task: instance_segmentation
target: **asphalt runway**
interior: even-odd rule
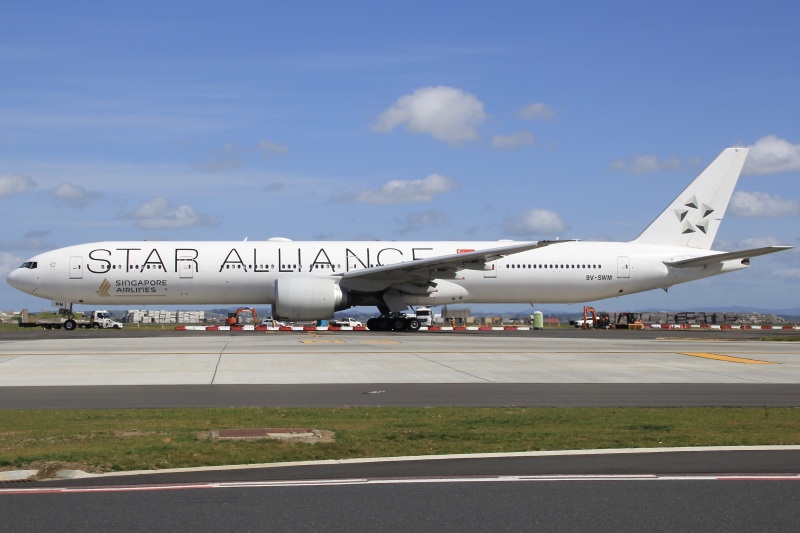
[[[449,532],[525,531],[620,531],[795,532],[800,515],[796,493],[797,482],[765,479],[751,480],[651,478],[618,479],[614,478],[550,479],[480,479],[452,480],[351,480],[305,483],[208,484],[151,488],[53,492],[46,494],[11,494],[0,497],[0,508],[6,521],[18,532],[73,531],[91,532],[124,531],[191,531],[195,532],[242,531],[426,531]]]
[[[517,406],[800,406],[800,344],[792,342],[762,342],[739,332],[656,332],[559,330],[552,332],[464,332],[401,334],[362,332],[327,333],[87,331],[75,332],[52,331],[20,332],[0,336],[0,404],[3,408],[130,407],[300,406],[319,407],[350,405],[426,406],[430,405]]]
[[[157,473],[0,485],[0,513],[19,531],[82,530],[87,531],[172,529],[209,532],[223,529],[317,531],[404,530],[468,531],[544,529],[550,531],[613,530],[626,531],[795,531],[800,512],[797,487],[800,477],[796,472],[799,450],[643,450],[619,453],[569,452],[501,457],[478,456],[460,459],[378,461],[374,460],[332,461],[325,464]]]

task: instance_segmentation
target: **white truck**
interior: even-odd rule
[[[41,327],[45,329],[64,329],[70,331],[79,328],[112,329],[121,329],[125,325],[112,319],[108,310],[98,310],[92,311],[81,317],[77,317],[70,315],[61,314],[61,316],[52,318],[38,318],[34,315],[30,314],[27,309],[23,309],[19,323],[19,327]]]
[[[342,327],[363,327],[362,322],[353,319],[348,317],[348,318],[337,319],[333,319],[329,321],[329,326]]]
[[[283,322],[276,320],[272,318],[268,318],[262,320],[259,324],[260,326],[267,327],[277,328],[284,327],[288,325]]]
[[[432,310],[427,307],[417,307],[415,311],[415,316],[421,327],[422,326],[431,326],[434,324]]]

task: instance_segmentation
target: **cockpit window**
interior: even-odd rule
[[[38,263],[35,261],[27,261],[29,262],[25,262],[19,267],[22,268],[31,269],[35,269],[38,267]]]

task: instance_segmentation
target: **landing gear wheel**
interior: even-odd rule
[[[379,318],[378,321],[378,330],[383,331],[390,331],[392,328],[392,322],[387,318]]]
[[[397,318],[392,320],[391,325],[392,323],[392,330],[397,331],[401,331],[406,329],[407,327],[407,323],[405,319],[401,318]]]
[[[419,321],[416,319],[408,319],[407,322],[407,329],[410,331],[417,331],[419,330],[421,325]]]
[[[371,318],[367,320],[366,326],[368,330],[372,331],[379,330],[378,319],[375,318]]]
[[[65,330],[71,331],[76,329],[77,324],[76,324],[75,320],[71,319],[69,319],[64,322],[63,326]]]

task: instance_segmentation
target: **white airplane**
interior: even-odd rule
[[[66,308],[78,304],[122,305],[272,304],[274,318],[285,320],[313,320],[333,317],[333,312],[356,306],[377,306],[383,318],[370,321],[370,329],[418,329],[420,324],[399,314],[413,304],[429,306],[458,303],[577,303],[625,295],[673,285],[747,268],[750,258],[791,248],[787,246],[774,246],[731,252],[714,251],[710,249],[748,153],[746,148],[727,148],[632,242],[541,241],[537,242],[354,241],[338,242],[299,242],[278,238],[261,241],[134,241],[90,243],[62,248],[34,256],[9,274],[7,283],[23,292],[56,301]]]

